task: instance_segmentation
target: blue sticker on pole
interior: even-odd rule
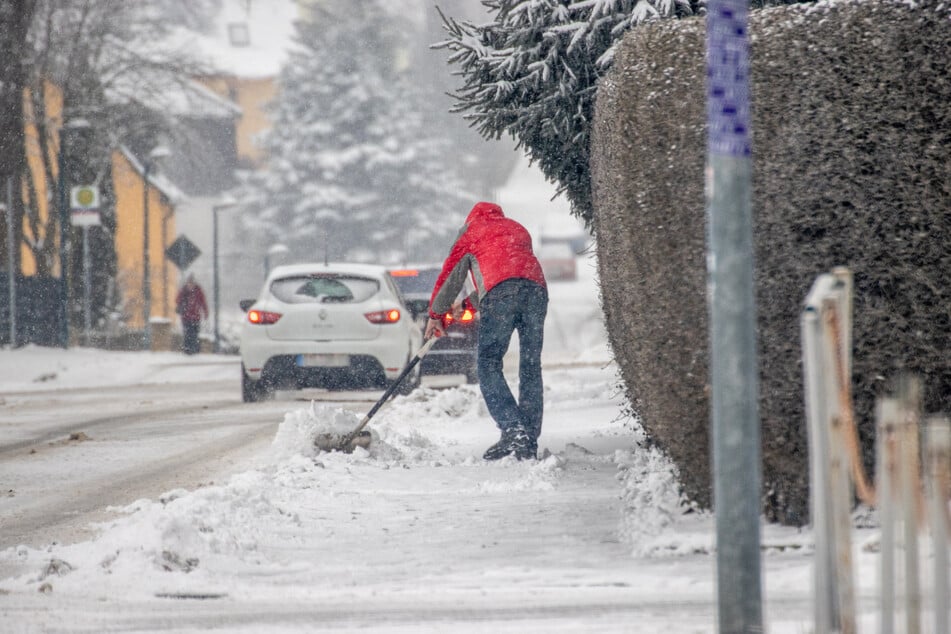
[[[748,0],[709,0],[707,17],[707,85],[708,151],[713,154],[735,157],[749,157],[751,153],[750,130],[749,63],[747,26],[748,10]]]

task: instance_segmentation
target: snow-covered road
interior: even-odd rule
[[[280,413],[248,410],[236,420],[234,380],[179,383],[147,383],[129,386],[6,393],[3,398],[4,440],[0,446],[3,494],[0,500],[0,548],[53,541],[68,542],[91,537],[90,523],[108,518],[107,507],[124,505],[143,497],[154,497],[171,488],[196,487],[222,472],[238,470],[243,458],[267,446],[274,434]],[[0,564],[0,576],[9,571]]]

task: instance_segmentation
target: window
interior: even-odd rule
[[[246,47],[250,45],[250,36],[247,23],[240,22],[228,23],[228,32],[230,44],[236,47]]]
[[[276,298],[285,303],[359,303],[365,301],[377,293],[379,289],[379,281],[361,277],[337,275],[314,275],[312,276],[297,276],[279,279],[272,282],[271,291]]]
[[[434,268],[432,269],[402,269],[391,272],[391,277],[394,281],[401,292],[405,294],[427,294],[431,293],[433,289],[440,270]]]

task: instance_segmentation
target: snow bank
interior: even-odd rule
[[[686,503],[681,494],[675,466],[656,448],[641,447],[633,451],[618,451],[615,457],[619,470],[618,478],[623,482],[623,507],[619,530],[622,537],[632,548],[632,554],[636,557],[665,556],[713,552],[712,537],[707,530],[709,526],[706,514],[698,511]],[[704,529],[685,539],[683,525],[676,531],[671,530],[675,524],[689,524],[692,516]]]
[[[204,355],[186,356],[178,352],[150,352],[108,351],[89,348],[72,348],[67,351],[30,344],[13,350],[2,349],[3,362],[0,366],[0,382],[4,392],[37,391],[55,388],[71,389],[104,386],[121,386],[145,383],[185,383],[190,381],[211,379],[234,380],[238,360],[234,358]]]

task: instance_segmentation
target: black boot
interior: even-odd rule
[[[537,459],[538,451],[538,446],[537,437],[530,433],[528,435],[528,443],[527,456],[518,459]]]
[[[518,460],[535,459],[537,452],[537,444],[523,426],[514,426],[506,430],[503,430],[499,441],[484,452],[483,458],[490,461],[500,459],[508,455],[514,455]]]

